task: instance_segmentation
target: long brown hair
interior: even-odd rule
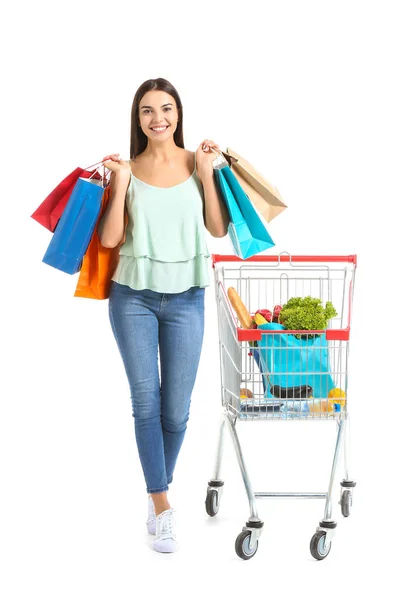
[[[147,137],[139,125],[139,105],[142,98],[146,92],[153,90],[158,90],[163,91],[171,95],[174,99],[176,103],[178,114],[178,121],[176,130],[174,133],[174,140],[177,146],[184,148],[183,129],[183,109],[180,97],[176,89],[170,82],[163,78],[158,78],[154,79],[150,79],[141,84],[134,97],[131,112],[131,127],[130,150],[130,159],[134,159],[139,154],[144,151],[147,146]]]

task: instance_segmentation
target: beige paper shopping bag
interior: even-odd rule
[[[283,201],[278,190],[269,183],[260,173],[256,171],[254,167],[243,158],[231,149],[227,147],[227,151],[223,153],[230,165],[241,186],[256,208],[267,222],[269,222],[281,213],[287,206]]]

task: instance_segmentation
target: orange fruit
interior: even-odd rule
[[[328,394],[328,398],[332,400],[332,403],[337,403],[344,407],[345,403],[346,394],[342,389],[338,388],[334,388],[330,390]]]

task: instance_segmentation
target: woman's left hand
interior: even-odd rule
[[[219,149],[219,146],[211,140],[205,139],[199,146],[196,152],[196,167],[197,173],[202,183],[213,175],[213,168],[212,163],[217,157],[217,155],[211,148]]]

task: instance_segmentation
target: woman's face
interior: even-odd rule
[[[163,91],[157,90],[153,90],[146,93],[140,101],[139,114],[139,121],[142,129],[146,136],[153,140],[165,141],[174,134],[177,127],[178,114],[175,100],[171,95]]]

